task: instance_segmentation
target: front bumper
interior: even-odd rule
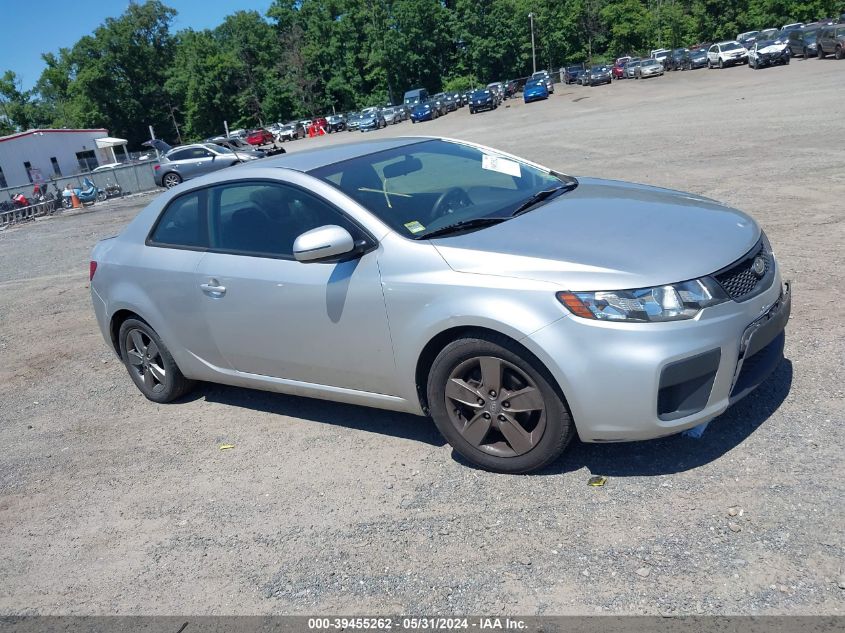
[[[413,120],[418,122],[428,120],[432,120],[434,111],[433,110],[422,114],[414,114],[412,113],[411,117]]]
[[[523,341],[547,366],[560,385],[568,401],[580,438],[586,442],[643,440],[674,434],[713,419],[761,384],[782,359],[785,326],[791,309],[791,288],[782,283],[777,269],[772,285],[760,295],[741,303],[731,301],[703,310],[694,320],[660,323],[614,323],[584,319],[569,315],[536,332]]]

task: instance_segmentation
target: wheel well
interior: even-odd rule
[[[463,338],[500,339],[504,337],[523,350],[527,356],[536,361],[540,369],[546,374],[546,378],[551,386],[556,389],[568,410],[568,403],[562,389],[545,365],[529,350],[516,340],[496,330],[475,326],[460,326],[443,331],[430,340],[423,349],[418,359],[415,374],[415,382],[421,407],[426,414],[428,413],[427,390],[428,376],[435,359],[446,346],[455,341]]]
[[[120,347],[118,338],[121,326],[128,318],[135,318],[144,322],[144,319],[135,313],[129,310],[119,310],[112,316],[109,329],[111,344],[117,354],[120,355]]]

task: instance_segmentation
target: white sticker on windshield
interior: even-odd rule
[[[516,177],[521,177],[520,165],[518,162],[500,157],[484,154],[482,156],[482,168],[485,169],[494,171]]]

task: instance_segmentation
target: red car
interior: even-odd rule
[[[260,146],[274,143],[275,139],[274,135],[266,129],[260,128],[250,132],[246,138],[247,143],[254,146]]]
[[[329,131],[329,125],[327,119],[324,117],[317,117],[313,119],[313,124],[317,130],[322,129],[327,132]]]
[[[629,57],[623,57],[617,59],[614,65],[611,70],[614,79],[620,79],[624,78],[624,71],[625,65],[633,58]]]

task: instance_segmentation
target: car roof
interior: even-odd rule
[[[437,140],[436,137],[395,137],[397,138],[367,140],[353,143],[316,148],[287,153],[271,158],[266,158],[261,161],[262,166],[284,168],[305,172],[328,165],[387,150],[431,140]]]

